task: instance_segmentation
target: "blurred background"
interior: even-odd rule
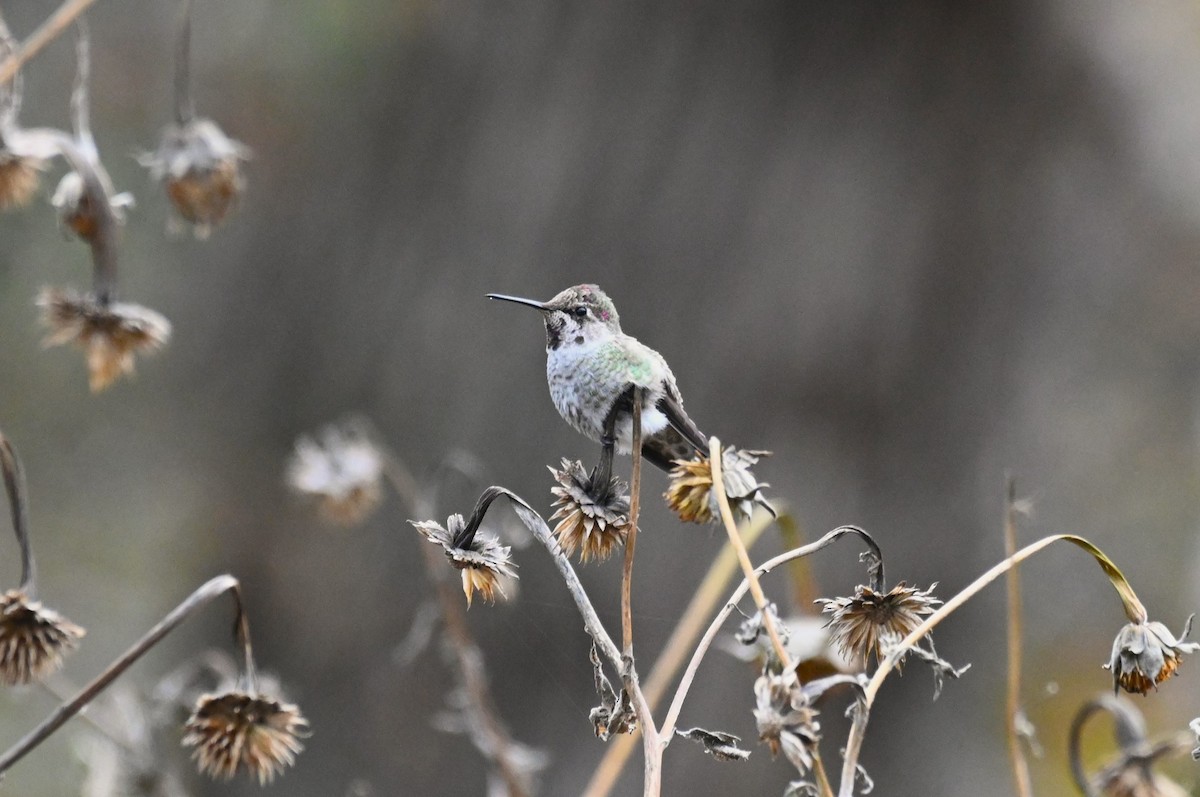
[[[865,526],[882,544],[889,576],[951,595],[1001,558],[1004,470],[1035,507],[1021,539],[1067,531],[1088,535],[1122,566],[1156,618],[1177,631],[1200,603],[1197,560],[1200,271],[1200,8],[1189,2],[607,3],[270,0],[195,4],[193,52],[197,108],[255,150],[239,212],[206,243],[166,235],[167,202],[132,156],[153,147],[170,114],[175,3],[102,0],[92,9],[93,125],[113,181],[139,199],[123,236],[121,296],[163,312],[175,325],[170,345],[104,394],[90,395],[80,353],[42,347],[33,298],[42,285],[88,285],[87,249],[63,239],[44,200],[0,219],[0,423],[26,462],[42,600],[90,630],[64,674],[83,683],[206,578],[227,570],[243,580],[260,666],[277,673],[314,726],[308,749],[272,789],[291,795],[484,794],[486,766],[466,740],[431,728],[454,676],[435,651],[404,667],[394,653],[430,592],[407,507],[392,497],[359,529],[329,527],[282,480],[295,437],[351,412],[365,414],[416,474],[430,475],[451,452],[468,451],[483,463],[483,482],[504,484],[549,514],[548,464],[597,452],[556,415],[544,382],[544,336],[535,313],[483,299],[491,291],[546,298],[572,283],[598,282],[618,304],[624,329],[667,357],[696,422],[729,443],[776,452],[757,471],[812,537],[845,522]],[[1004,589],[998,585],[959,612],[936,633],[939,653],[973,668],[932,703],[930,675],[915,662],[883,690],[862,757],[881,794],[1011,795],[1003,737]],[[586,719],[594,700],[586,635],[546,556],[521,550],[519,599],[469,611],[501,712],[516,738],[550,754],[541,794],[578,795],[604,751]],[[1124,614],[1101,573],[1081,551],[1063,547],[1026,566],[1026,705],[1047,755],[1031,765],[1041,793],[1066,793],[1065,730],[1081,702],[1112,687],[1104,664]],[[720,529],[680,525],[657,500],[666,478],[649,471],[634,591],[640,663],[648,668],[723,538]],[[747,764],[718,763],[682,741],[666,753],[665,794],[781,794],[793,772],[759,746]],[[750,668],[714,652],[680,721],[754,738]],[[13,769],[0,794],[75,795],[85,776],[72,744],[87,728],[79,720]],[[66,35],[27,67],[23,124],[65,126],[74,52]],[[146,685],[228,636],[228,609],[221,603],[154,650],[126,679]],[[1185,660],[1179,680],[1139,703],[1156,733],[1180,730],[1199,712],[1200,663]],[[854,545],[840,545],[812,564],[815,595],[847,595],[865,578]],[[2,696],[0,735],[14,741],[55,705],[43,692],[19,690]],[[582,570],[605,621],[618,628],[619,564]],[[442,484],[438,516],[469,511],[483,485],[457,476]],[[50,3],[4,0],[3,15],[20,38],[46,17]],[[845,739],[840,702],[823,707],[827,762]],[[192,794],[258,794],[253,783],[213,784],[192,777]],[[1103,721],[1089,734],[1092,763],[1110,749]],[[615,793],[641,794],[637,757]],[[8,540],[4,578],[16,585],[19,558]],[[1200,780],[1189,760],[1170,769],[1187,786]],[[769,534],[756,559],[782,549]]]

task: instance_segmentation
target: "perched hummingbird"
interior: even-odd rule
[[[488,298],[514,302],[540,309],[546,329],[547,375],[551,397],[561,416],[577,431],[603,444],[616,446],[618,453],[629,454],[632,446],[632,388],[642,388],[642,456],[666,472],[671,469],[673,460],[691,458],[696,451],[707,453],[707,439],[684,410],[674,376],[662,355],[621,331],[617,310],[609,297],[595,285],[586,284],[568,288],[546,302],[490,293]],[[606,440],[606,427],[612,428],[612,439]]]

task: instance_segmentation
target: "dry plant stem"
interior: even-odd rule
[[[36,568],[29,533],[29,523],[26,497],[27,491],[23,468],[14,448],[5,436],[0,431],[0,466],[2,470],[9,501],[13,526],[20,550],[22,573],[19,589],[31,598],[35,597]]]
[[[737,553],[727,543],[713,562],[648,675],[643,689],[649,708],[655,710],[665,695],[670,681],[682,666],[704,628],[705,621],[723,596],[730,580],[738,568]],[[607,797],[614,787],[640,735],[640,729],[631,734],[620,735],[609,741],[602,758],[585,789],[582,797]],[[751,547],[774,520],[768,513],[759,513],[741,535],[746,546]]]
[[[175,98],[175,118],[178,125],[184,125],[193,119],[195,111],[191,92],[190,73],[191,9],[191,0],[181,0],[179,31],[177,41],[174,82]]]
[[[751,588],[751,581],[747,577],[734,591],[718,614],[714,617],[692,656],[678,686],[660,732],[665,742],[669,743],[673,735],[680,712],[701,663],[726,621],[736,608],[738,603]],[[756,578],[769,573],[780,566],[806,556],[819,552],[846,534],[864,535],[863,529],[852,526],[843,526],[830,531],[814,542],[779,555],[763,563],[753,571]]]
[[[514,742],[499,716],[482,667],[482,655],[471,634],[458,592],[447,577],[445,563],[432,546],[421,545],[427,576],[435,587],[439,607],[463,682],[472,704],[478,711],[488,742],[488,748],[495,752],[492,759],[506,786],[508,797],[529,797],[519,773],[509,758]],[[403,462],[390,452],[385,451],[385,474],[399,497],[419,517],[431,516],[434,508],[423,498],[415,480]]]
[[[89,96],[90,74],[90,39],[86,19],[81,17],[76,23],[77,30],[76,51],[76,74],[70,101],[72,124],[76,138],[85,153],[93,160],[98,160],[98,153],[90,126],[90,107]]]
[[[0,756],[0,774],[4,773],[15,763],[51,735],[69,719],[84,708],[128,668],[173,630],[196,611],[226,592],[230,592],[234,598],[236,609],[235,633],[242,648],[245,668],[243,674],[251,693],[257,692],[257,682],[248,632],[248,626],[237,579],[229,575],[222,575],[212,579],[197,589],[70,700],[62,705],[38,726]]]
[[[1023,548],[990,569],[940,607],[891,650],[878,667],[865,688],[861,703],[855,711],[844,754],[839,797],[852,797],[858,760],[873,701],[887,676],[903,658],[904,654],[946,618],[987,586],[1009,570],[1056,542],[1065,541],[1083,549],[1092,555],[1117,591],[1128,619],[1136,623],[1144,623],[1149,618],[1146,610],[1121,572],[1101,550],[1084,538],[1075,535],[1061,534],[1043,538]]]
[[[709,453],[713,484],[713,490],[717,498],[721,516],[731,544],[737,552],[743,573],[749,582],[751,592],[757,608],[762,612],[764,623],[784,672],[792,667],[790,660],[772,616],[766,609],[768,603],[746,549],[741,539],[724,489],[722,467],[722,451],[720,442],[715,436],[709,439]]]
[[[635,388],[633,397],[631,447],[632,462],[629,529],[625,542],[622,577],[621,605],[622,619],[622,653],[631,663],[633,658],[632,603],[631,595],[633,566],[638,527],[641,472],[641,408],[643,396],[643,389]]]
[[[1018,568],[1012,568],[1007,574],[1007,659],[1006,719],[1008,751],[1018,797],[1032,797],[1033,793],[1030,772],[1017,726],[1020,703],[1022,652],[1022,631],[1021,598]],[[1007,475],[1004,525],[1005,555],[1011,558],[1016,552],[1016,529],[1015,482],[1011,475]]]
[[[77,18],[93,4],[96,0],[67,0],[36,30],[22,43],[17,52],[0,64],[0,84],[8,82],[24,64],[34,56],[46,45],[58,36]]]

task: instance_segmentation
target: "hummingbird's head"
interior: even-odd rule
[[[542,312],[547,334],[547,350],[554,350],[563,345],[580,345],[620,334],[619,316],[611,300],[597,285],[585,284],[568,288],[545,302],[498,294],[488,294],[489,298],[515,302],[536,308]]]

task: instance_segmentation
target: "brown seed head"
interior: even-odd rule
[[[326,427],[318,440],[305,435],[298,440],[287,470],[287,481],[294,490],[318,498],[321,513],[329,520],[343,526],[357,525],[372,513],[382,501],[382,478],[384,466],[384,456],[366,433],[350,424]]]
[[[157,152],[141,158],[141,163],[149,168],[153,177],[163,182],[170,200],[181,218],[191,226],[196,237],[206,238],[213,227],[222,222],[234,207],[244,187],[241,165],[250,155],[245,146],[231,139],[211,120],[198,118],[181,125],[173,124],[164,129]]]
[[[122,375],[134,373],[134,354],[156,350],[166,343],[171,333],[170,323],[159,313],[134,304],[116,303],[103,304],[89,294],[83,296],[73,291],[47,288],[38,297],[37,304],[42,310],[42,323],[51,330],[43,345],[50,346],[71,342],[85,350],[90,377],[89,383],[93,392],[100,392]]]
[[[44,608],[40,603],[30,601],[20,590],[10,590],[0,596],[0,680],[7,685],[29,684],[55,671],[61,666],[64,654],[75,647],[85,631],[57,613]]]
[[[629,530],[630,499],[627,486],[616,477],[611,478],[605,495],[601,496],[581,462],[562,459],[562,470],[549,468],[557,483],[552,489],[555,511],[550,519],[559,521],[555,527],[554,532],[564,552],[569,557],[580,549],[580,562],[586,562],[591,558],[606,559],[618,545],[623,544]]]
[[[941,602],[930,594],[933,587],[925,591],[908,587],[901,581],[885,594],[860,585],[853,597],[817,600],[824,605],[823,612],[832,615],[827,623],[840,652],[847,659],[866,664],[872,654],[879,660],[886,654],[884,647],[889,642],[896,642],[905,637],[921,624],[923,617],[931,614]]]
[[[719,520],[719,508],[712,490],[713,484],[712,471],[707,456],[698,453],[692,460],[677,460],[670,474],[670,483],[664,496],[668,504],[684,522],[707,523]],[[750,468],[770,452],[742,450],[729,446],[722,449],[723,480],[726,494],[733,512],[748,517],[752,514],[755,501],[761,487],[765,486],[755,481]]]
[[[1124,689],[1128,692],[1144,694],[1177,672],[1183,656],[1200,650],[1200,643],[1183,641],[1190,631],[1192,619],[1190,616],[1178,639],[1161,622],[1130,623],[1122,628],[1115,639],[1109,663],[1104,666],[1113,672],[1115,690]]]
[[[299,739],[308,735],[308,722],[301,714],[297,706],[238,691],[231,691],[223,694],[201,696],[185,726],[184,747],[195,747],[193,755],[201,772],[215,778],[230,779],[240,770],[244,770],[262,784],[272,781],[277,774],[294,763],[295,757],[304,748]]]
[[[426,539],[442,547],[452,566],[461,571],[464,591],[469,608],[472,602],[473,594],[476,590],[489,602],[494,602],[496,591],[506,598],[501,578],[518,578],[511,557],[511,548],[501,544],[496,537],[477,533],[465,547],[456,547],[453,543],[458,534],[466,528],[466,522],[460,513],[449,516],[446,527],[434,521],[409,521]]]
[[[35,158],[19,156],[5,149],[0,149],[0,210],[6,210],[26,205],[30,201],[40,184],[40,173],[45,163]]]
[[[754,688],[756,699],[754,714],[761,741],[766,743],[774,756],[782,749],[786,757],[802,774],[808,772],[813,764],[812,754],[820,740],[820,726],[817,720],[818,713],[805,695],[794,671],[789,670],[783,674],[763,674],[756,681]]]

